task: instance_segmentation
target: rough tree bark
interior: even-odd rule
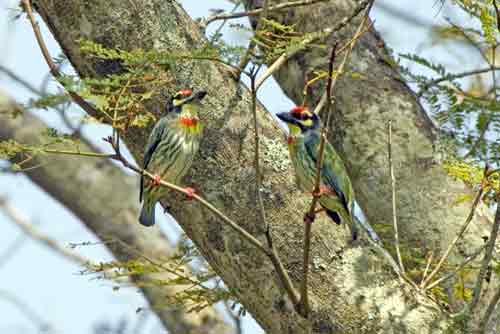
[[[35,157],[33,164],[39,166],[24,173],[45,191],[68,208],[101,240],[121,240],[131,247],[130,250],[117,242],[104,243],[118,261],[142,260],[139,253],[159,262],[169,257],[174,251],[168,240],[158,228],[146,229],[137,222],[139,205],[137,196],[138,186],[137,179],[126,174],[109,160],[55,155]],[[214,309],[209,307],[200,313],[186,314],[182,308],[168,306],[165,299],[183,286],[174,287],[140,284],[140,289],[150,305],[152,311],[156,313],[162,323],[169,332],[175,334],[200,333],[209,334],[234,333],[233,329],[221,319]],[[20,117],[13,119],[9,116],[13,110],[22,108],[0,90],[0,140],[13,139],[23,143],[36,145],[40,141],[39,136],[47,128],[41,121],[27,113]],[[166,273],[137,277],[131,277],[133,281],[145,283],[150,279],[167,279],[171,276]],[[81,151],[93,151],[83,143]]]
[[[388,331],[415,333],[444,333],[451,323],[441,311],[419,304],[406,287],[402,287],[385,266],[364,246],[347,247],[345,243],[346,235],[321,218],[314,226],[313,251],[314,264],[310,285],[313,312],[308,320],[302,318],[283,302],[283,294],[267,259],[196,204],[176,201],[173,206],[173,214],[213,267],[268,333],[384,333]],[[394,150],[397,161],[400,207],[399,216],[405,236],[420,235],[422,240],[434,247],[449,239],[455,229],[455,224],[464,220],[468,210],[467,204],[450,207],[455,195],[467,191],[462,184],[450,180],[442,170],[433,146],[435,140],[428,122],[410,91],[398,79],[397,73],[383,62],[385,55],[378,46],[383,42],[371,34],[363,39],[352,59],[352,65],[366,77],[350,84],[347,80],[336,91],[343,117],[337,119],[336,127],[342,127],[342,151],[351,169],[359,201],[372,223],[390,220],[390,191],[386,163],[386,116],[394,116]],[[256,224],[253,193],[252,142],[249,127],[249,93],[230,79],[229,71],[214,63],[184,62],[171,71],[178,87],[191,86],[206,89],[209,93],[206,103],[210,109],[203,115],[208,124],[200,154],[189,180],[196,183],[208,199],[263,241],[263,227]],[[38,0],[36,4],[38,10],[76,69],[83,76],[105,75],[110,68],[98,66],[81,54],[76,41],[83,37],[110,47],[155,49],[167,51],[186,50],[201,45],[204,40],[197,27],[177,3],[157,0],[116,1]],[[275,241],[295,283],[300,279],[300,251],[302,240],[302,217],[310,198],[297,192],[290,168],[279,172],[272,163],[263,163],[269,193],[265,202]],[[300,29],[314,29],[316,22],[325,22],[319,27],[326,27],[353,7],[351,2],[335,1],[323,6],[323,13],[308,7],[307,13],[293,10],[285,19],[293,19]],[[284,68],[291,80],[278,79],[286,93],[295,99],[302,86],[301,75],[309,70],[309,61],[324,61],[321,55],[310,54]],[[263,151],[287,157],[285,148],[265,144],[282,137],[270,118],[259,108],[260,121],[263,126],[264,140]],[[141,156],[146,131],[126,134],[125,139],[137,159]],[[480,240],[468,236],[468,244],[478,244]]]

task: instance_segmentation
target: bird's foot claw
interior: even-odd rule
[[[327,187],[325,186],[320,186],[319,190],[318,192],[314,191],[313,190],[312,195],[315,197],[319,197],[325,194],[329,195],[334,193]]]
[[[154,175],[152,182],[152,185],[155,186],[159,186],[161,183],[161,177],[158,175]]]
[[[196,190],[194,188],[190,187],[185,187],[187,188],[184,188],[186,196],[187,196],[187,200],[192,200],[195,194],[196,194]]]
[[[315,218],[315,214],[306,213],[304,216],[304,222],[307,224],[312,224],[314,222]]]

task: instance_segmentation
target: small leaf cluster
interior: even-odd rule
[[[401,65],[403,74],[407,80],[417,86],[419,95],[435,120],[442,130],[452,135],[456,149],[456,155],[477,160],[494,159],[500,154],[500,140],[496,134],[500,129],[500,105],[497,92],[496,81],[491,79],[494,72],[486,71],[460,74],[449,72],[444,65],[432,62],[424,57],[411,54],[401,54],[400,58],[416,64],[428,74],[417,74]],[[433,29],[431,45],[450,43],[465,45],[472,48],[472,52],[478,52],[486,64],[485,68],[496,66],[500,57],[497,53],[500,40],[495,10],[491,1],[462,0],[453,2],[472,19],[464,24],[455,23],[448,19],[447,24]]]
[[[277,59],[281,55],[294,53],[311,47],[324,49],[327,47],[322,44],[316,44],[312,42],[318,40],[322,37],[325,37],[329,34],[321,31],[317,32],[303,33],[296,31],[295,26],[283,24],[271,19],[262,19],[260,29],[257,31],[252,39],[264,52],[265,56],[262,56],[264,63],[270,63]]]

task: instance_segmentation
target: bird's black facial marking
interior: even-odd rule
[[[301,132],[305,132],[311,130],[316,130],[319,126],[319,117],[315,114],[310,112],[303,107],[295,107],[291,112],[279,113],[277,115],[278,118],[285,122],[296,126],[300,128]]]

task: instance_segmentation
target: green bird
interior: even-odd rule
[[[298,185],[303,191],[313,192],[315,186],[321,134],[320,133],[321,124],[319,117],[304,107],[295,107],[289,112],[277,113],[277,117],[288,125],[289,130],[288,145],[290,156],[295,172]],[[354,194],[350,179],[342,160],[330,143],[326,141],[324,146],[323,161],[320,178],[320,195],[319,202],[326,214],[337,224],[344,223],[350,226],[353,239],[357,239],[357,229],[354,216]]]
[[[140,199],[143,203],[138,222],[145,226],[151,226],[155,224],[155,204],[168,193],[168,188],[159,186],[161,179],[174,184],[178,184],[190,168],[197,152],[202,135],[202,125],[197,114],[201,107],[201,101],[206,95],[205,90],[194,93],[190,90],[186,89],[176,93],[169,102],[167,106],[167,114],[158,121],[150,134],[144,156],[143,168],[156,175],[154,180],[146,180],[142,175],[140,183]],[[193,188],[185,188],[189,192],[194,193]]]

